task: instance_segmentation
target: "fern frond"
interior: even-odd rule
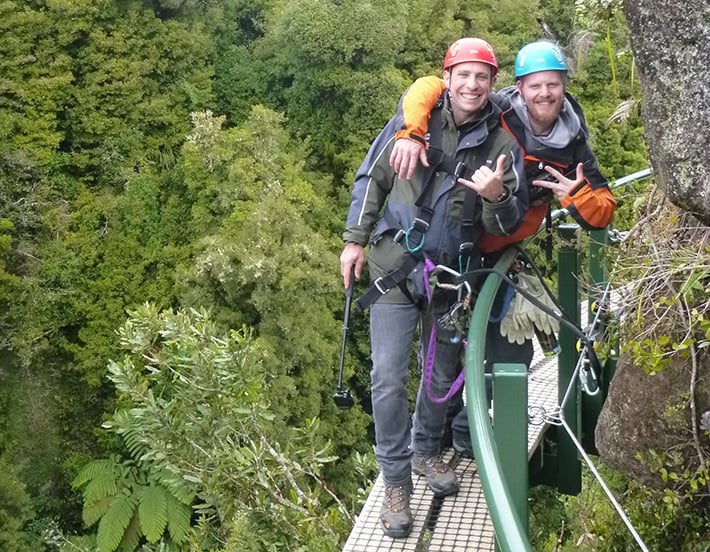
[[[85,500],[82,515],[83,521],[86,527],[90,527],[100,520],[103,515],[107,512],[114,498],[113,494],[112,496],[108,496],[90,503]]]
[[[167,511],[166,502],[168,493],[165,488],[159,485],[151,485],[141,489],[139,496],[139,505],[138,509],[141,529],[150,543],[155,543],[159,541],[163,534],[167,525]]]
[[[193,502],[195,495],[194,486],[182,477],[164,468],[156,471],[153,475],[155,480],[169,491],[171,495],[184,504],[189,505]]]
[[[85,506],[88,506],[107,497],[114,497],[118,494],[118,486],[115,477],[116,474],[98,473],[88,484],[83,492]]]
[[[180,501],[174,496],[168,493],[166,502],[167,510],[167,527],[172,541],[178,544],[185,542],[189,535],[191,530],[191,524],[192,508],[188,505]]]
[[[124,536],[126,530],[134,514],[136,507],[136,501],[134,497],[122,495],[114,499],[106,513],[101,519],[99,523],[97,535],[97,544],[98,552],[114,552],[120,544]]]
[[[84,466],[79,472],[71,484],[75,488],[79,488],[89,481],[99,477],[103,478],[112,477],[115,481],[118,473],[116,461],[113,459],[99,459],[91,462]]]
[[[136,459],[140,458],[146,450],[146,446],[143,440],[143,432],[134,428],[124,428],[121,433],[127,448],[131,456]]]
[[[119,549],[126,552],[134,552],[140,543],[143,534],[140,525],[139,515],[137,511],[135,511],[128,526],[125,531]]]

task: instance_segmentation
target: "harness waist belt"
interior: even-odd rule
[[[389,272],[386,275],[376,279],[373,284],[360,298],[355,301],[356,306],[361,313],[365,310],[393,288],[401,283],[415,267],[419,261],[417,258],[411,255],[406,255],[403,262],[400,266]]]

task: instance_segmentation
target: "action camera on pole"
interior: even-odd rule
[[[345,307],[343,325],[343,331],[337,387],[333,397],[335,403],[338,408],[342,410],[349,410],[354,404],[354,399],[348,390],[342,389],[342,384],[345,352],[348,327],[350,312],[350,308],[355,277],[354,266],[352,266],[349,283],[346,292]]]

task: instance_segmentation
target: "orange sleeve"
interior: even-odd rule
[[[401,117],[402,127],[394,133],[397,139],[402,138],[413,139],[420,142],[425,143],[425,136],[427,132],[430,114],[445,88],[444,81],[438,77],[432,76],[418,78],[407,90],[400,99],[397,115]]]
[[[510,244],[520,242],[538,231],[550,205],[545,203],[537,206],[530,207],[526,213],[522,225],[512,234],[508,236],[492,236],[484,233],[479,240],[479,244],[480,250],[484,253],[493,253]]]
[[[593,190],[586,179],[584,183],[575,189],[570,190],[561,200],[561,204],[581,227],[587,230],[604,228],[611,223],[617,203],[612,193],[608,187],[601,187]]]

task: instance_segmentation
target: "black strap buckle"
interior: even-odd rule
[[[412,224],[411,229],[422,234],[428,230],[430,225],[428,221],[418,217],[416,217]]]
[[[384,282],[384,277],[379,277],[373,282],[373,286],[379,291],[381,295],[384,295],[389,292],[391,288],[387,286]]]
[[[458,179],[463,177],[466,173],[467,169],[466,165],[462,162],[458,162],[455,167],[453,172],[453,176],[458,180]]]
[[[473,251],[474,247],[474,243],[472,242],[464,242],[459,245],[459,253],[462,254],[469,254]]]

